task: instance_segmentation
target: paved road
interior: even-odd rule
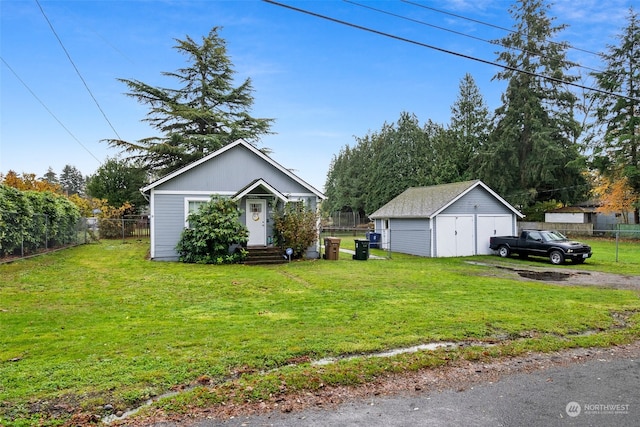
[[[604,353],[584,363],[509,375],[494,383],[481,383],[462,391],[450,390],[439,392],[418,392],[390,397],[376,397],[348,403],[331,410],[311,409],[300,412],[284,413],[278,412],[263,416],[240,417],[225,421],[215,420],[200,421],[192,425],[198,427],[231,426],[281,426],[285,427],[314,426],[522,426],[530,427],[546,426],[597,426],[640,427],[640,354],[632,354],[623,358],[611,357]],[[178,425],[173,423],[159,423],[154,427],[172,427]]]

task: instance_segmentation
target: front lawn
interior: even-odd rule
[[[55,423],[80,410],[104,416],[104,404],[123,410],[159,394],[207,378],[207,383],[223,385],[246,374],[259,383],[261,373],[288,365],[322,358],[367,353],[437,341],[505,342],[504,351],[535,350],[580,345],[606,345],[638,339],[640,328],[640,300],[637,292],[585,287],[559,286],[494,277],[491,267],[467,264],[468,258],[428,259],[394,254],[390,260],[353,261],[347,253],[338,261],[315,260],[268,267],[235,265],[214,266],[146,261],[148,241],[105,241],[0,266],[0,424]],[[639,250],[628,255],[635,258],[618,264],[618,271],[640,275]],[[594,244],[595,257],[580,268],[597,268],[600,261],[605,268],[616,261],[599,256]],[[387,368],[381,363],[372,371],[381,373]]]

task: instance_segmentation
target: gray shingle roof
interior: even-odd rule
[[[382,218],[430,218],[470,189],[480,184],[484,186],[479,180],[468,181],[424,187],[413,187],[409,188],[392,200],[369,216],[371,219]]]

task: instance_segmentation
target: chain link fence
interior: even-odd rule
[[[150,221],[148,215],[128,215],[120,218],[88,218],[91,225],[91,231],[97,239],[114,239],[141,238],[146,238],[150,237]]]
[[[340,231],[347,231],[364,229],[366,231],[367,227],[369,227],[370,222],[369,218],[357,212],[334,212],[327,216],[323,216],[321,221],[322,229],[329,231],[333,230]]]
[[[5,260],[24,257],[60,248],[86,243],[90,241],[89,227],[86,218],[66,222],[54,221],[46,214],[33,214],[32,219],[26,226],[18,219],[24,216],[16,212],[1,211],[0,215],[1,219],[0,226],[0,260]]]
[[[104,239],[148,238],[150,234],[150,225],[148,216],[126,216],[122,218],[109,219],[105,218],[81,218],[76,221],[66,223],[53,221],[45,214],[33,214],[26,227],[19,219],[25,216],[14,212],[0,211],[0,263],[12,260],[31,256],[57,249],[74,246]]]

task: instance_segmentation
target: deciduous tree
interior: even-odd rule
[[[132,204],[136,211],[147,205],[147,201],[139,190],[146,182],[146,171],[141,167],[137,166],[129,161],[115,158],[108,158],[98,169],[95,174],[90,177],[87,186],[87,192],[89,196],[99,199],[106,199],[111,206],[121,206],[127,203]]]
[[[634,206],[639,196],[630,185],[627,176],[616,180],[610,180],[609,178],[603,177],[600,185],[593,190],[601,204],[597,209],[597,212],[618,214],[622,217],[625,224],[629,223],[629,214],[634,208]]]
[[[60,185],[45,180],[37,179],[35,174],[31,173],[27,173],[17,174],[14,170],[9,170],[7,174],[5,175],[0,174],[0,183],[23,191],[29,190],[42,192],[47,191],[55,193],[61,192]]]

